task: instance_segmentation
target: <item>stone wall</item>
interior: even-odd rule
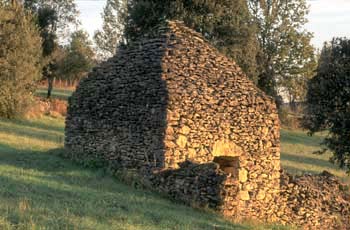
[[[333,175],[327,172],[316,175],[307,174],[302,176],[294,176],[282,171],[281,176],[281,190],[273,203],[269,212],[273,214],[271,219],[264,219],[265,213],[258,213],[254,215],[261,217],[255,220],[266,222],[273,222],[285,225],[297,226],[303,229],[325,229],[350,230],[350,195],[349,186],[342,183]],[[189,162],[180,163],[180,168],[175,170],[166,170],[155,173],[149,178],[151,187],[152,188],[169,196],[173,199],[182,201],[187,204],[197,207],[208,207],[217,211],[230,218],[235,217],[240,217],[241,207],[239,207],[239,181],[235,178],[223,172],[216,163],[196,164]]]
[[[156,172],[150,177],[146,178],[146,181],[148,179],[153,188],[162,193],[167,194],[173,199],[182,201],[187,204],[199,207],[207,207],[218,211],[227,210],[232,210],[237,211],[237,203],[238,201],[237,196],[239,189],[239,182],[219,169],[219,165],[215,163],[210,163],[198,164],[188,161],[181,163],[179,169],[168,169]],[[230,197],[230,205],[224,201],[224,197]]]
[[[271,209],[270,205],[279,189],[279,143],[279,122],[276,108],[273,100],[260,91],[245,75],[235,63],[219,53],[212,47],[197,33],[176,23],[169,23],[170,32],[166,52],[162,60],[163,73],[162,77],[166,82],[169,96],[167,108],[167,126],[165,138],[165,168],[176,168],[178,163],[188,160],[198,163],[212,162],[216,156],[222,156],[239,157],[239,208],[240,217],[255,215],[261,217],[262,213],[269,215],[266,211]]]
[[[279,215],[277,221],[283,224],[290,224],[300,226],[304,229],[329,229],[350,230],[350,194],[349,187],[344,184],[337,178],[333,175],[325,171],[318,175],[312,175],[308,174],[301,176],[293,176],[284,172],[281,175],[281,192],[278,200],[276,200],[276,207],[273,211]]]
[[[117,55],[95,68],[86,78],[81,81],[73,95],[69,99],[68,113],[66,118],[65,147],[72,153],[71,157],[85,164],[92,165],[96,164],[102,166],[109,167],[115,170],[124,168],[128,169],[139,169],[144,167],[153,168],[160,168],[164,166],[164,136],[166,125],[168,94],[165,83],[161,78],[162,71],[161,62],[164,52],[167,37],[159,35],[155,38],[145,38],[140,42],[129,47],[120,47]]]

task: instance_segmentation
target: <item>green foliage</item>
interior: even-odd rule
[[[97,53],[100,59],[105,59],[114,55],[120,42],[123,42],[124,36],[124,27],[126,22],[127,10],[127,6],[128,0],[107,0],[106,5],[104,8],[102,16],[103,22],[102,30],[96,31],[94,35],[94,40],[97,47]]]
[[[42,68],[43,78],[48,79],[48,90],[47,97],[50,98],[53,87],[53,81],[56,76],[59,67],[58,64],[62,57],[60,48],[58,44],[58,39],[64,40],[70,33],[70,27],[78,25],[77,17],[78,13],[74,0],[24,0],[23,4],[25,8],[33,13],[36,17],[36,23],[40,29],[40,34],[42,38],[43,61],[42,65],[43,69]]]
[[[94,64],[94,53],[92,49],[92,45],[90,41],[86,32],[81,30],[74,32],[71,36],[71,40],[67,47],[65,47],[65,51],[62,55],[58,64],[58,71],[57,76],[62,79],[77,80],[81,79],[90,71]]]
[[[22,115],[26,107],[30,104],[34,90],[34,82],[40,78],[41,63],[41,41],[38,30],[33,23],[33,19],[31,15],[24,12],[23,8],[19,5],[15,4],[0,4],[0,89],[0,116],[2,117],[11,118]]]
[[[308,13],[308,8],[305,0],[248,0],[249,8],[251,13],[258,28],[258,38],[261,49],[258,60],[260,71],[258,86],[270,95],[276,97],[278,88],[283,88],[291,98],[292,101],[301,100],[305,96],[306,90],[305,84],[307,80],[313,76],[313,72],[316,67],[314,48],[311,46],[310,41],[312,34],[304,30],[304,26],[307,21],[306,17]]]
[[[305,126],[310,130],[311,134],[324,129],[329,129],[329,136],[325,139],[324,143],[334,154],[332,158],[333,162],[340,165],[340,167],[346,167],[350,171],[350,82],[350,40],[345,38],[334,38],[330,44],[325,44],[322,51],[316,76],[310,80],[307,97],[307,105],[305,121]]]
[[[251,79],[256,80],[258,73],[256,56],[259,50],[256,34],[256,28],[252,22],[250,14],[245,0],[217,0],[213,1],[193,0],[189,1],[181,0],[172,1],[168,0],[162,1],[162,4],[155,0],[132,0],[129,4],[127,24],[125,30],[125,36],[128,41],[133,40],[143,34],[151,32],[154,27],[165,20],[181,20],[188,26],[203,34],[213,45],[226,55],[232,58],[238,63]]]
[[[58,38],[63,40],[70,36],[71,32],[71,28],[78,25],[79,21],[77,20],[77,16],[79,12],[76,5],[74,0],[24,0],[24,7],[29,10],[37,16],[38,25],[42,29],[51,27],[51,31],[56,33],[55,34]]]
[[[53,51],[55,50],[57,37],[55,33],[56,24],[57,20],[58,20],[57,15],[55,10],[49,7],[44,7],[46,8],[42,8],[38,9],[37,16],[37,22],[39,29],[40,27],[41,36],[43,41],[42,45],[43,49],[43,56],[46,57],[50,56]]]
[[[43,78],[48,79],[48,92],[47,97],[50,98],[51,94],[52,87],[52,82],[54,77],[54,73],[57,68],[57,62],[54,54],[57,47],[57,36],[56,34],[58,18],[57,11],[51,6],[47,5],[43,5],[39,3],[37,3],[30,8],[34,12],[36,16],[36,20],[37,24],[40,29],[40,34],[42,38],[42,50],[43,60],[42,58],[43,64],[42,62],[43,70],[42,68]],[[35,1],[31,3],[34,4]],[[24,5],[26,6],[26,2]]]

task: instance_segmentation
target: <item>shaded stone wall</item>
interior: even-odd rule
[[[219,53],[212,47],[197,33],[185,27],[180,22],[169,22],[166,26],[158,27],[153,35],[146,36],[139,41],[126,47],[121,47],[116,56],[96,68],[80,84],[69,100],[68,114],[66,121],[66,134],[65,145],[70,153],[70,157],[85,164],[108,167],[114,170],[125,169],[137,169],[148,177],[154,177],[154,171],[167,170],[177,172],[180,163],[189,160],[196,164],[206,164],[212,162],[215,157],[238,158],[238,163],[235,167],[234,178],[222,169],[220,174],[225,173],[227,178],[217,185],[217,191],[220,191],[221,203],[216,205],[216,209],[227,215],[243,218],[275,219],[275,213],[270,213],[279,190],[279,144],[279,123],[276,107],[272,99],[256,88],[235,63]],[[159,183],[159,187],[177,186],[174,181],[178,174]],[[187,183],[193,183],[194,190],[189,192],[195,194],[199,185],[190,175]],[[206,195],[194,198],[205,201]],[[181,171],[187,174],[190,170],[182,167]]]
[[[282,171],[281,176],[281,189],[273,203],[269,212],[271,215],[262,214],[256,221],[266,222],[275,222],[281,224],[296,226],[302,229],[312,230],[321,229],[329,229],[350,230],[350,195],[349,186],[340,182],[340,180],[328,172],[324,172],[318,175],[313,175],[293,176]],[[243,210],[239,205],[240,200],[239,195],[239,181],[219,169],[219,165],[215,163],[196,164],[189,162],[180,163],[180,168],[173,170],[166,170],[155,173],[149,178],[151,187],[158,191],[168,194],[172,199],[184,201],[187,204],[202,207],[208,207],[222,213],[229,218],[238,218],[243,216],[239,213]]]
[[[219,211],[228,210],[232,211],[231,216],[236,215],[238,203],[237,197],[239,189],[239,182],[219,169],[218,164],[211,163],[198,164],[188,161],[179,164],[179,168],[174,170],[170,169],[163,170],[155,173],[151,176],[147,178],[155,189],[160,192],[167,194],[173,199],[182,201],[190,205],[194,205],[198,207],[208,207]],[[230,197],[230,202],[225,202],[225,197]],[[231,195],[227,193],[231,191]]]
[[[127,48],[121,47],[117,55],[93,70],[88,77],[82,80],[73,94],[69,99],[68,113],[66,118],[65,147],[71,151],[71,157],[85,164],[96,164],[110,167],[115,170],[123,168],[139,169],[143,167],[164,167],[164,136],[166,125],[166,109],[168,101],[168,95],[165,82],[161,78],[161,60],[163,56],[166,37],[159,35],[157,39],[147,39]]]

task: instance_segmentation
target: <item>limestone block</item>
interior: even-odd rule
[[[243,152],[241,148],[231,141],[224,140],[220,140],[215,143],[213,147],[213,151],[212,152],[213,156],[238,156],[242,155]]]
[[[181,148],[185,148],[187,144],[187,137],[185,135],[181,135],[181,133],[178,137],[177,141],[176,139],[176,144]]]
[[[188,158],[191,159],[195,158],[196,156],[196,150],[192,148],[188,148]]]
[[[178,121],[180,118],[180,113],[176,111],[167,110],[167,120],[172,121]]]
[[[239,181],[243,183],[247,181],[248,179],[248,171],[246,169],[242,168],[243,169],[239,169]]]
[[[257,201],[258,200],[261,200],[265,198],[265,191],[261,190],[259,190],[256,196]]]
[[[166,134],[170,136],[174,135],[174,130],[172,126],[167,126],[166,133]]]
[[[184,126],[180,129],[180,133],[186,135],[190,133],[191,129],[191,128],[185,125],[186,126]]]
[[[165,140],[164,142],[165,146],[165,147],[170,148],[175,148],[176,146],[176,144],[174,142]]]
[[[248,191],[245,191],[243,190],[239,192],[239,198],[244,201],[250,200],[250,196]]]
[[[269,131],[270,130],[266,127],[263,127],[262,132],[263,136],[266,137],[268,135]]]
[[[253,190],[255,186],[253,184],[249,183],[244,183],[243,187],[242,185],[243,190],[249,191]]]

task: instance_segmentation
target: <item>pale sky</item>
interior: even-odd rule
[[[309,22],[306,26],[307,30],[314,33],[314,37],[312,41],[313,45],[317,48],[321,48],[324,41],[328,41],[332,39],[332,37],[339,36],[341,37],[346,36],[350,38],[350,0],[308,0],[308,4],[310,4]],[[76,0],[79,9],[81,14],[80,17],[82,23],[82,27],[92,36],[95,30],[99,29],[102,24],[101,14],[106,0]]]

